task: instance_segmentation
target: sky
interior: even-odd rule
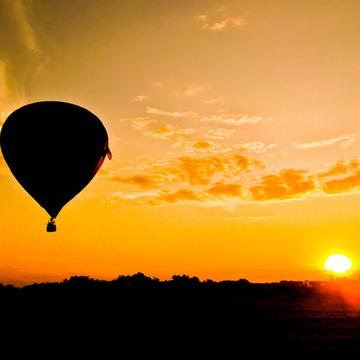
[[[60,280],[75,274],[107,279],[138,272],[166,280],[176,273],[217,280],[245,278],[255,282],[328,279],[322,265],[327,255],[337,253],[349,255],[357,271],[360,254],[360,140],[360,30],[360,2],[355,0],[280,1],[275,0],[199,1],[135,0],[109,1],[0,0],[0,126],[11,112],[25,104],[46,100],[66,101],[85,107],[101,118],[108,132],[113,159],[105,161],[101,170],[87,187],[63,209],[57,219],[58,232],[49,234],[44,230],[49,215],[18,185],[0,154],[0,282],[21,284],[33,282]]]

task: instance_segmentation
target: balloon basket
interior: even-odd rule
[[[47,232],[56,232],[56,226],[55,219],[51,218],[48,223],[47,226]]]

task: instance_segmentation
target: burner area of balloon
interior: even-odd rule
[[[56,226],[55,219],[51,218],[48,223],[47,226],[47,232],[56,232]]]
[[[65,205],[88,185],[103,164],[106,156],[111,159],[107,132],[101,120],[95,115],[86,109],[77,105],[58,101],[44,101],[26,105],[16,110],[9,115],[2,127],[0,135],[0,145],[3,156],[13,175],[20,184],[40,206],[44,208],[51,218],[47,225],[47,232],[56,232],[55,220],[59,213]]]

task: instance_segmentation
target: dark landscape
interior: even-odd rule
[[[0,287],[0,291],[3,326],[7,326],[7,336],[18,338],[22,336],[29,338],[34,336],[43,341],[47,339],[80,345],[80,339],[85,339],[87,348],[104,343],[118,348],[122,351],[130,351],[134,356],[142,354],[174,354],[186,356],[190,354],[222,354],[217,358],[241,358],[245,354],[277,354],[293,356],[309,354],[360,354],[360,310],[346,299],[340,285],[346,283],[351,290],[358,281],[301,282],[293,281],[284,281],[276,283],[251,283],[243,278],[237,281],[201,281],[197,278],[184,275],[174,275],[171,280],[163,281],[139,273],[132,276],[120,276],[113,281],[95,280],[86,276],[75,276],[58,283],[45,283],[29,285],[20,288],[9,285]]]

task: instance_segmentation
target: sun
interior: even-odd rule
[[[347,256],[340,254],[334,254],[329,256],[328,256],[325,262],[324,266],[326,270],[334,272],[338,274],[342,274],[351,269],[352,267],[352,261]]]

